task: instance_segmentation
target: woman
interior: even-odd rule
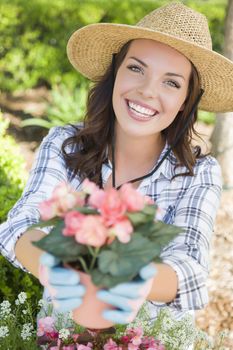
[[[222,56],[212,51],[210,35],[205,17],[181,4],[173,3],[151,12],[135,26],[108,24],[89,25],[75,32],[68,43],[68,56],[74,67],[87,77],[96,82],[89,95],[84,127],[80,129],[72,127],[54,128],[43,141],[23,196],[9,213],[8,221],[1,226],[1,241],[2,253],[15,265],[25,268],[38,277],[49,293],[55,306],[61,311],[68,311],[81,304],[85,289],[79,282],[79,274],[59,266],[59,261],[52,256],[42,252],[30,243],[39,239],[45,234],[42,230],[27,230],[31,225],[39,220],[38,204],[50,196],[55,186],[61,181],[67,181],[77,190],[81,189],[83,179],[87,177],[104,188],[117,187],[131,181],[140,192],[151,197],[161,209],[162,221],[181,226],[185,230],[162,251],[162,263],[149,265],[141,270],[139,280],[119,285],[109,290],[103,290],[98,293],[99,298],[115,306],[117,310],[105,310],[104,317],[116,323],[127,323],[133,320],[143,302],[149,299],[151,318],[155,317],[159,309],[167,304],[178,318],[187,312],[202,308],[208,301],[206,282],[208,271],[208,253],[215,215],[219,204],[221,188],[221,177],[219,165],[213,157],[201,155],[200,147],[193,148],[191,144],[197,113],[197,106],[200,100],[200,108],[211,111],[233,111],[233,94],[231,89],[233,81],[233,63]]]

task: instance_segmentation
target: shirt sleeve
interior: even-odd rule
[[[186,190],[181,191],[180,198],[176,204],[174,220],[173,224],[179,226],[183,229],[183,233],[176,237],[163,251],[161,257],[164,263],[168,264],[176,271],[178,278],[178,292],[175,299],[167,305],[180,310],[193,310],[203,308],[208,302],[208,294],[206,285],[209,269],[209,250],[210,242],[217,210],[219,206],[221,193],[221,172],[220,167],[214,158],[208,157],[199,170]]]
[[[64,159],[61,152],[61,147],[65,137],[64,132],[65,134],[64,128],[60,127],[51,128],[47,136],[43,140],[38,151],[25,188],[22,196],[10,211],[8,215],[7,221],[0,225],[0,246],[1,254],[12,263],[12,264],[25,270],[16,258],[14,248],[16,243],[19,238],[31,225],[36,223],[39,221],[40,215],[38,209],[38,204],[42,201],[49,198],[55,186],[62,181],[67,181],[67,173]]]

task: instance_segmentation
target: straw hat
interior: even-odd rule
[[[92,80],[96,80],[104,74],[112,59],[112,54],[118,52],[124,44],[130,40],[139,38],[152,39],[166,44],[174,48],[183,54],[194,64],[200,75],[201,79],[201,86],[205,91],[199,105],[200,109],[216,112],[222,112],[233,111],[233,62],[212,50],[212,43],[207,20],[205,16],[187,7],[180,3],[170,3],[151,12],[138,22],[136,26],[120,24],[101,23],[88,25],[74,32],[69,41],[67,47],[67,51],[68,57],[73,66],[86,77]]]

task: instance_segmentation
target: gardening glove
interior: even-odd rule
[[[145,266],[139,271],[140,278],[127,283],[122,283],[108,290],[101,290],[97,292],[97,297],[101,300],[116,307],[116,310],[105,310],[102,317],[114,323],[122,324],[126,324],[132,322],[135,318],[141,306],[142,306],[150,292],[152,285],[154,277],[157,271],[154,264],[152,263]]]
[[[47,253],[43,253],[40,259],[39,274],[39,279],[41,284],[48,289],[50,295],[52,299],[52,303],[58,312],[65,312],[70,311],[80,306],[82,302],[82,298],[85,293],[85,288],[80,282],[80,278],[78,272],[68,268],[62,267],[60,264],[60,260],[52,255]]]

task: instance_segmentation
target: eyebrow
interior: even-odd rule
[[[135,60],[143,66],[147,68],[148,68],[148,65],[146,63],[139,59],[133,56],[132,56],[128,58],[133,59]],[[174,76],[182,78],[184,81],[185,79],[183,75],[171,72],[167,72],[166,74],[165,72],[165,75],[170,76]]]

